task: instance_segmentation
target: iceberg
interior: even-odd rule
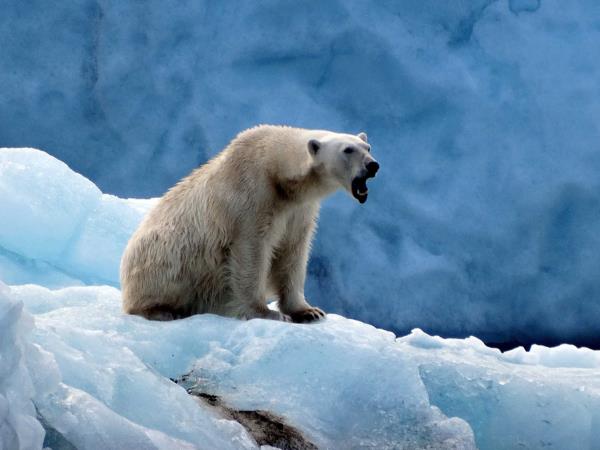
[[[44,433],[37,421],[39,417],[47,431],[45,445],[67,442],[79,449],[136,447],[141,448],[256,448],[258,444],[239,423],[221,417],[218,412],[188,393],[216,396],[238,411],[267,411],[283,418],[319,448],[434,448],[438,449],[559,448],[595,449],[600,438],[597,425],[600,418],[600,367],[582,362],[592,355],[597,362],[600,352],[570,347],[551,349],[539,346],[529,352],[519,349],[504,353],[485,346],[479,339],[442,339],[417,330],[402,338],[360,322],[330,314],[321,324],[292,324],[257,319],[242,321],[205,314],[171,322],[154,322],[121,313],[119,291],[111,287],[80,286],[53,290],[31,284],[4,289],[2,301],[25,309],[17,323],[30,323],[18,337],[31,348],[19,354],[22,368],[15,388],[7,394],[18,400],[25,421],[19,430],[26,438],[25,445],[7,448],[38,448]],[[0,438],[8,440],[6,428],[2,426]]]
[[[51,356],[60,376],[57,388],[33,399],[45,422],[78,448],[121,448],[125,446],[165,448],[164,443],[180,442],[192,448],[255,448],[256,444],[238,423],[224,420],[172,381],[184,375],[205,393],[217,395],[238,410],[265,410],[284,417],[320,448],[395,448],[399,447],[475,448],[471,428],[464,420],[447,417],[430,405],[416,365],[396,348],[394,335],[365,324],[335,316],[316,326],[290,324],[263,320],[242,321],[210,315],[203,315],[166,323],[150,321],[121,313],[120,292],[112,287],[74,287],[52,290],[34,285],[12,286],[10,293],[14,302],[24,306],[36,319],[30,340]],[[30,363],[32,373],[42,377],[49,363]]]
[[[467,449],[558,448],[596,449],[600,440],[600,352],[570,345],[552,348],[536,345],[526,352],[522,347],[503,353],[476,338],[446,339],[415,329],[403,338],[368,324],[334,314],[316,324],[293,324],[259,319],[243,321],[211,315],[199,315],[171,322],[155,322],[123,314],[117,276],[119,258],[128,237],[155,200],[122,199],[101,193],[95,185],[43,151],[29,149],[1,149],[0,154],[0,209],[9,213],[0,217],[0,278],[11,285],[0,284],[0,449],[116,449],[277,448],[277,441],[270,441],[239,418],[246,414],[280,420],[278,428],[295,430],[309,448],[338,449],[381,448]]]

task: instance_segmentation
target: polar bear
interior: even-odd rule
[[[344,189],[362,204],[368,199],[366,181],[377,173],[380,164],[371,155],[365,132],[355,135],[271,125],[262,125],[242,132],[218,155],[183,179],[167,192],[147,215],[129,241],[121,261],[121,281],[124,312],[156,320],[169,320],[201,313],[211,313],[240,318],[263,318],[299,322],[310,322],[324,317],[324,312],[308,303],[303,294],[308,256],[322,198],[338,189]],[[269,310],[266,300],[272,296],[277,296],[279,311]]]

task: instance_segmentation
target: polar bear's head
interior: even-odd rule
[[[360,133],[356,136],[352,135],[327,132],[308,141],[308,149],[316,164],[324,170],[327,177],[339,186],[340,185],[361,203],[367,202],[368,192],[366,183],[368,179],[374,177],[379,168],[379,164],[371,155],[371,147],[368,143],[366,133]]]

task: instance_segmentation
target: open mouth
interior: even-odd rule
[[[357,199],[361,204],[366,202],[368,195],[368,190],[366,182],[369,177],[365,176],[360,176],[353,179],[351,184],[352,192],[353,197]]]

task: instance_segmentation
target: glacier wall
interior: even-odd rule
[[[382,169],[372,185],[369,201],[363,208],[341,195],[326,202],[310,267],[307,295],[321,306],[404,334],[413,327],[448,336],[476,335],[487,341],[568,342],[599,346],[595,327],[600,316],[600,237],[600,124],[599,66],[600,4],[592,0],[561,3],[555,0],[463,1],[344,2],[259,2],[233,6],[222,3],[179,1],[146,2],[74,1],[48,8],[42,1],[4,1],[0,29],[4,38],[0,51],[0,146],[33,146],[44,149],[96,183],[102,191],[123,196],[155,196],[220,149],[240,130],[260,122],[367,132]],[[0,248],[0,258],[14,263],[15,255]],[[114,269],[107,266],[99,281],[108,282]],[[77,279],[92,282],[86,273]]]

